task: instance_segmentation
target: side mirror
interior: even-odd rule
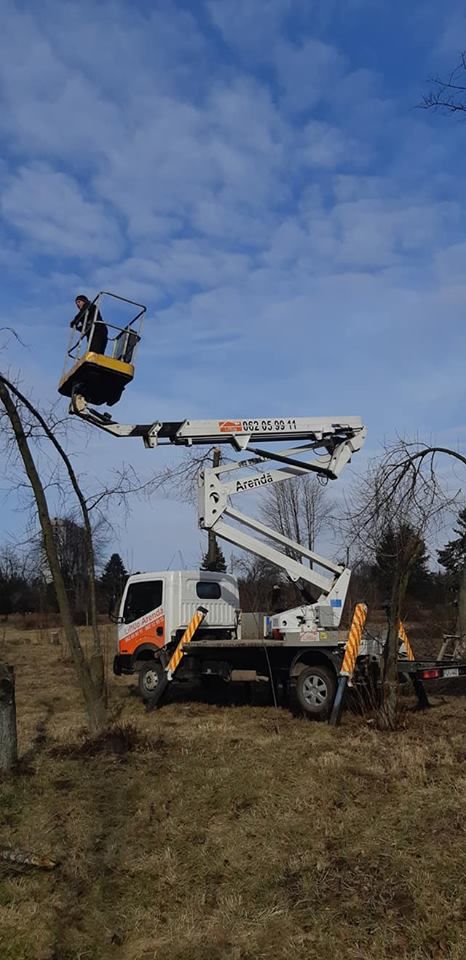
[[[115,609],[117,601],[117,597],[114,595],[112,595],[109,601],[108,614],[109,619],[114,623],[118,624],[124,622],[122,617],[115,615]]]

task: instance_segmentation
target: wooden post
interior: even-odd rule
[[[0,771],[10,771],[17,761],[16,707],[15,702],[15,681],[14,668],[1,662],[0,667]]]

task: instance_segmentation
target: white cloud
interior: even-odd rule
[[[437,42],[433,46],[433,59],[437,68],[438,64],[437,58],[439,57],[443,59],[442,68],[447,69],[447,76],[460,62],[460,53],[464,48],[464,43],[460,38],[465,35],[466,25],[466,15],[463,2],[459,0],[453,0],[444,8],[428,9],[425,13],[435,24]]]
[[[221,84],[212,91],[203,107],[188,104],[181,100],[155,94],[147,99],[144,118],[134,122],[132,136],[124,139],[116,150],[110,152],[105,164],[94,180],[96,189],[110,200],[127,219],[130,236],[136,242],[140,237],[157,234],[159,223],[175,234],[190,220],[196,228],[209,234],[223,234],[226,242],[232,237],[248,241],[261,228],[247,219],[257,213],[266,218],[266,205],[273,207],[286,199],[288,191],[285,178],[279,179],[286,162],[286,139],[291,134],[272,104],[269,96],[260,84],[245,81],[226,87]]]
[[[1,207],[4,218],[15,228],[21,231],[32,245],[44,252],[61,256],[73,256],[94,258],[104,261],[117,257],[121,247],[121,241],[117,224],[101,203],[85,198],[75,180],[66,174],[58,172],[44,165],[21,167],[15,176],[10,179],[3,193]]]
[[[437,219],[435,214],[439,212],[441,220],[441,211],[435,211],[431,207],[401,206],[397,203],[358,200],[351,202],[339,204],[334,207],[331,217],[335,229],[336,249],[336,257],[342,264],[368,267],[387,266],[398,260],[409,249],[423,248],[432,238],[432,231]]]
[[[314,121],[307,124],[303,132],[302,160],[314,166],[332,169],[339,165],[343,159],[347,157],[352,148],[343,133],[337,128],[329,124],[318,121]]]
[[[292,8],[292,0],[226,0],[208,0],[206,6],[210,14],[213,23],[221,33],[225,43],[234,47],[240,55],[253,54],[260,61],[270,57],[269,42],[280,32],[283,21]]]
[[[274,61],[279,83],[284,93],[285,107],[298,111],[305,111],[322,101],[332,100],[345,68],[345,61],[342,55],[332,46],[317,39],[307,39],[300,46],[284,42],[276,45]]]
[[[372,159],[373,150],[369,146],[367,140],[350,135],[344,127],[317,120],[312,120],[305,125],[297,138],[297,146],[296,155],[297,163],[308,169],[312,173],[339,170],[345,170],[345,174],[339,176],[350,179],[350,170],[363,170],[368,167]]]
[[[151,246],[151,258],[140,258],[132,257],[111,266],[97,269],[94,276],[97,285],[105,288],[130,290],[135,296],[146,298],[151,303],[177,291],[180,300],[185,298],[187,291],[215,288],[224,283],[240,283],[246,278],[250,268],[249,258],[243,254],[232,252],[213,251],[206,242],[191,240],[174,240],[161,245]]]
[[[445,281],[454,277],[462,277],[466,279],[466,241],[448,245],[442,249],[439,249],[436,258],[436,267],[441,278]]]

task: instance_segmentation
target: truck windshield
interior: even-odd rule
[[[141,581],[130,584],[128,590],[125,601],[123,615],[123,619],[125,623],[130,623],[150,612],[162,604],[163,586],[163,581],[159,580],[157,581]]]

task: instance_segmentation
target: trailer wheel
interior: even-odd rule
[[[329,715],[334,699],[336,691],[336,677],[331,668],[321,665],[307,666],[299,673],[292,684],[293,704],[298,711],[316,719],[325,719]]]
[[[154,700],[161,679],[163,674],[163,668],[159,661],[151,660],[143,663],[139,672],[138,687],[143,701],[149,703]]]

